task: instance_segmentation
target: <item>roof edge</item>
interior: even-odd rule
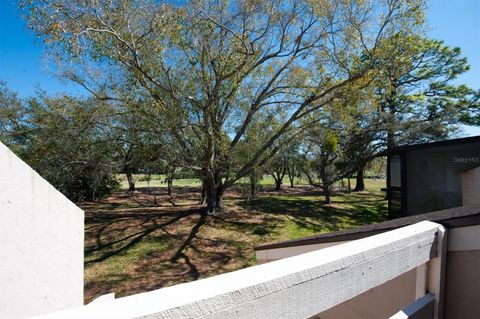
[[[351,240],[355,240],[409,225],[426,220],[439,223],[448,228],[462,227],[480,224],[480,204],[463,206],[427,213],[409,216],[391,220],[375,224],[369,224],[364,226],[317,235],[291,240],[281,242],[271,243],[255,246],[253,250],[257,251],[317,244],[334,242]]]
[[[471,143],[480,143],[480,135],[478,136],[474,136],[452,139],[444,140],[415,144],[409,144],[401,146],[395,147],[389,150],[385,150],[376,156],[385,156],[403,151],[408,151],[427,148],[441,147],[446,146]]]

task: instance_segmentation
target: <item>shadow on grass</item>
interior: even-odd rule
[[[247,209],[247,210],[238,211],[234,208],[230,207],[226,209],[230,211],[230,213],[224,216],[215,216],[214,221],[217,227],[226,231],[237,232],[247,235],[270,236],[278,235],[278,227],[284,222],[282,216],[275,216],[271,214],[263,214],[263,212],[253,212]],[[243,201],[241,203],[237,203],[238,207],[247,206],[249,205]]]
[[[209,232],[219,226],[215,217],[207,216],[200,206],[188,210],[157,212],[148,211],[141,213],[89,212],[86,216],[87,229],[86,234],[85,265],[87,273],[85,288],[85,299],[88,301],[99,295],[114,290],[119,296],[142,292],[196,279],[229,270],[231,260],[243,260],[244,251],[247,247],[245,243],[228,238],[209,238]],[[242,261],[240,268],[244,267],[247,263]]]
[[[95,244],[86,246],[85,251],[86,260],[85,265],[101,262],[113,256],[115,256],[133,247],[147,236],[156,231],[164,228],[175,223],[188,216],[199,212],[199,210],[189,210],[180,212],[162,213],[130,214],[93,214],[90,218],[86,217],[86,224],[93,223],[100,224],[93,232],[96,234],[87,234],[91,237],[95,237]],[[103,235],[107,228],[117,223],[114,233],[122,235],[117,236],[110,234]],[[130,229],[140,229],[122,237]],[[99,256],[92,258],[88,258],[98,254]]]
[[[164,206],[168,204],[166,195],[155,207],[150,194],[140,193],[132,195],[121,193],[107,201],[99,201],[96,209],[95,203],[90,203],[86,213],[86,241],[85,250],[86,270],[85,299],[90,300],[96,296],[113,290],[120,296],[142,292],[246,267],[254,263],[253,246],[263,242],[286,238],[283,233],[288,225],[301,231],[296,234],[289,233],[287,237],[300,236],[382,221],[386,216],[386,203],[380,195],[364,194],[336,195],[330,205],[320,204],[323,199],[318,192],[306,189],[300,193],[278,194],[264,194],[255,201],[246,202],[234,192],[226,201],[228,214],[220,216],[208,216],[201,213],[201,206],[189,205],[177,199],[183,196],[190,202],[195,202],[198,193],[187,194],[193,189],[184,188],[185,193],[176,195],[175,200],[178,207]],[[164,196],[165,190],[161,189],[162,195],[154,196]]]
[[[347,227],[352,227],[384,221],[387,217],[387,203],[382,197],[370,194],[360,194],[350,195],[338,194],[335,197],[331,204],[325,204],[316,196],[308,198],[310,196],[272,196],[260,198],[254,201],[239,203],[239,205],[247,209],[275,215],[280,215],[284,216],[299,227],[314,232],[319,232],[323,230],[332,231],[343,229]]]

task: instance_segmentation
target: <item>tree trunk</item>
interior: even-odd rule
[[[206,193],[206,183],[203,179],[202,181],[202,185],[201,194],[200,204],[202,205],[206,205],[207,203],[206,196],[207,198]]]
[[[351,182],[350,178],[352,177],[348,176],[347,178],[348,184],[348,192],[350,195],[351,191]]]
[[[325,198],[325,202],[326,204],[330,204],[331,202],[330,186],[328,184],[326,185],[325,185],[323,189]]]
[[[377,174],[378,176],[382,176],[383,174],[382,175],[384,163],[383,159],[380,164],[380,167]]]
[[[365,165],[363,164],[357,171],[356,181],[356,185],[353,191],[355,192],[364,191],[366,190],[364,180],[364,173]]]
[[[282,181],[280,178],[275,178],[274,176],[275,184],[275,191],[281,191]]]
[[[393,129],[389,128],[387,132],[387,151],[393,149],[395,146],[394,134]]]
[[[256,174],[253,171],[250,175],[250,200],[255,200],[256,198],[257,180]]]
[[[275,183],[275,191],[281,191],[281,187],[283,183],[283,179],[286,173],[286,169],[284,168],[282,172],[275,172],[271,173],[271,174],[274,179]]]
[[[281,191],[281,189],[282,181],[278,180],[276,183],[275,188],[276,191]]]
[[[325,198],[325,202],[326,204],[330,204],[331,202],[331,198],[330,183],[328,179],[326,174],[323,172],[321,172],[322,185],[323,191]]]
[[[209,190],[208,186],[207,189],[206,195],[207,213],[209,214],[216,215],[224,213],[223,195],[223,191],[217,188],[214,188],[214,191]]]
[[[167,191],[169,196],[172,196],[173,194],[173,177],[167,177]]]
[[[292,169],[289,165],[287,169],[287,170],[290,183],[290,187],[293,188],[294,188],[294,183],[295,173],[294,169]]]
[[[398,84],[395,79],[391,79],[390,90],[386,98],[385,104],[388,109],[387,126],[387,151],[395,147],[395,142],[396,120],[396,110],[397,108],[395,100]],[[386,110],[385,106],[383,110]]]
[[[134,179],[131,171],[126,171],[126,175],[128,183],[129,186],[128,191],[135,191],[135,181]]]
[[[217,175],[216,178],[207,179],[205,184],[206,194],[206,206],[207,204],[206,210],[207,214],[216,215],[222,214],[224,212],[223,197],[224,191],[221,180]]]

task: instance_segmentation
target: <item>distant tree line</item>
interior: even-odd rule
[[[405,144],[446,138],[457,130],[460,123],[478,124],[479,92],[464,85],[456,85],[451,81],[470,68],[459,50],[422,35],[426,4],[423,0],[317,1],[292,0],[190,1],[180,4],[165,1],[129,0],[78,2],[63,0],[21,0],[21,8],[33,31],[44,41],[61,77],[77,83],[89,92],[89,97],[49,96],[41,94],[26,100],[20,99],[3,83],[1,90],[0,127],[2,140],[69,197],[79,200],[90,199],[107,194],[115,187],[115,174],[125,173],[131,191],[135,188],[134,174],[140,172],[164,173],[171,193],[172,181],[179,172],[188,172],[202,181],[205,213],[222,212],[224,192],[241,179],[248,178],[250,186],[250,197],[254,199],[259,178],[266,174],[272,175],[278,190],[287,177],[292,187],[298,175],[305,176],[312,185],[321,187],[328,203],[334,182],[356,176],[356,191],[364,189],[363,176],[366,166],[383,150]]]

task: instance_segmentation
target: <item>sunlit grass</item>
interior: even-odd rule
[[[143,174],[134,174],[135,184],[137,188],[144,188],[167,187],[166,179],[166,175],[158,174],[153,174],[149,177]],[[200,179],[192,178],[177,178],[173,180],[173,187],[197,187],[202,185]],[[381,179],[371,179],[367,178],[365,181],[367,189],[371,188],[381,190],[378,186],[380,182],[384,188],[385,181]],[[274,186],[275,182],[272,176],[268,175],[263,175],[258,182],[258,186]],[[120,174],[116,177],[120,184],[120,189],[124,190],[128,188],[128,183],[124,174]],[[307,179],[303,177],[299,178],[295,176],[294,183],[295,186],[307,185],[309,184]],[[242,178],[235,184],[249,186],[249,178]],[[290,181],[286,175],[283,180],[283,187],[287,188],[290,187]],[[351,187],[355,188],[355,177],[351,181]],[[333,187],[341,187],[341,182],[336,182]],[[343,179],[343,187],[346,187],[347,183],[347,179]]]
[[[175,197],[167,196],[164,188],[154,189],[152,193],[143,191],[136,193],[121,192],[103,200],[83,204],[86,211],[85,293],[87,301],[99,295],[114,291],[119,296],[129,295],[210,276],[247,267],[255,264],[254,247],[263,243],[289,240],[384,221],[387,216],[387,203],[381,190],[386,181],[366,179],[367,192],[355,193],[338,193],[332,196],[332,203],[326,205],[320,190],[305,186],[290,189],[286,184],[282,192],[274,192],[272,187],[259,192],[257,200],[246,201],[243,186],[239,185],[228,193],[225,202],[227,214],[218,217],[208,216],[199,228],[200,215],[190,205],[198,203],[199,188],[178,187]],[[192,241],[184,247],[190,236]]]

